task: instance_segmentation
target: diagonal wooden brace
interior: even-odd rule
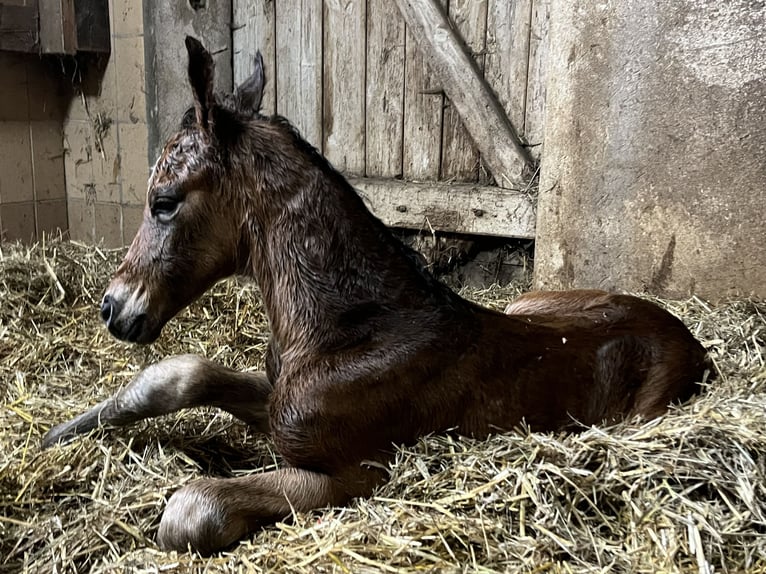
[[[479,71],[473,59],[465,50],[461,41],[436,0],[395,0],[404,20],[418,42],[429,64],[441,83],[445,92],[456,109],[497,183],[502,187],[519,189],[524,188],[527,169],[532,165],[531,157],[521,143],[507,116]]]

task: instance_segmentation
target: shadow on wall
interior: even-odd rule
[[[66,112],[66,98],[61,81],[62,75],[55,59],[41,58],[35,54],[0,52],[0,76],[3,80],[0,86],[0,234],[3,240],[37,241],[45,234],[59,233],[68,229],[64,164],[63,123]]]
[[[148,173],[147,138],[143,70],[143,39],[122,38],[118,47],[127,62],[120,60],[120,53],[113,50],[112,54],[79,54],[75,56],[39,56],[35,54],[0,52],[0,75],[4,79],[0,91],[0,238],[5,241],[20,240],[27,243],[41,240],[44,234],[66,233],[71,239],[92,243],[103,241],[108,248],[130,243],[141,220]]]

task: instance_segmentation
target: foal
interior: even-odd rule
[[[285,463],[282,469],[236,478],[199,480],[179,489],[170,499],[157,536],[162,548],[209,553],[231,545],[261,525],[284,518],[292,512],[345,504],[353,497],[369,495],[386,477],[380,468],[391,460],[393,445],[411,443],[423,434],[453,429],[476,438],[526,421],[532,429],[557,429],[638,415],[657,417],[671,402],[688,398],[704,374],[705,352],[680,321],[646,300],[591,291],[529,294],[512,305],[508,316],[469,303],[432,277],[411,250],[403,246],[368,210],[347,181],[282,118],[259,115],[264,79],[262,60],[257,55],[254,74],[229,97],[213,95],[213,59],[198,41],[187,37],[188,70],[195,106],[184,115],[181,130],[168,141],[151,174],[143,223],[104,296],[101,314],[113,336],[140,344],[155,341],[165,323],[222,277],[238,274],[253,278],[260,286],[272,331],[265,373],[238,373],[193,355],[173,357],[145,369],[124,390],[73,420],[52,429],[44,439],[45,446],[103,424],[121,425],[195,405],[216,405],[270,436]]]

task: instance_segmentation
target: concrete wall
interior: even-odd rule
[[[0,166],[0,238],[7,240],[19,239],[26,242],[42,239],[43,234],[66,230],[67,226],[62,139],[62,124],[65,106],[59,81],[51,69],[50,62],[42,61],[37,55],[0,52]]]
[[[535,267],[536,285],[541,288],[595,287],[682,296],[694,293],[713,299],[736,294],[766,296],[766,47],[766,7],[750,0],[681,0],[671,3],[649,0],[601,3],[579,0],[572,2],[554,2],[552,9],[548,109],[540,192]]]
[[[70,101],[64,128],[66,187],[71,238],[90,243],[102,241],[108,248],[130,244],[141,221],[149,171],[148,136],[146,113],[143,19],[141,3],[131,0],[110,0],[111,55],[97,58],[80,58],[70,80]]]

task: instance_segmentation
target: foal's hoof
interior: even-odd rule
[[[71,431],[69,423],[61,423],[48,431],[43,438],[41,444],[41,449],[47,449],[58,443],[64,444],[76,436],[76,431]]]
[[[190,549],[204,555],[208,555],[231,546],[245,536],[249,532],[246,523],[228,508],[226,502],[219,491],[216,480],[199,480],[180,489],[173,494],[162,517],[158,534],[158,544],[164,550],[186,551]]]

